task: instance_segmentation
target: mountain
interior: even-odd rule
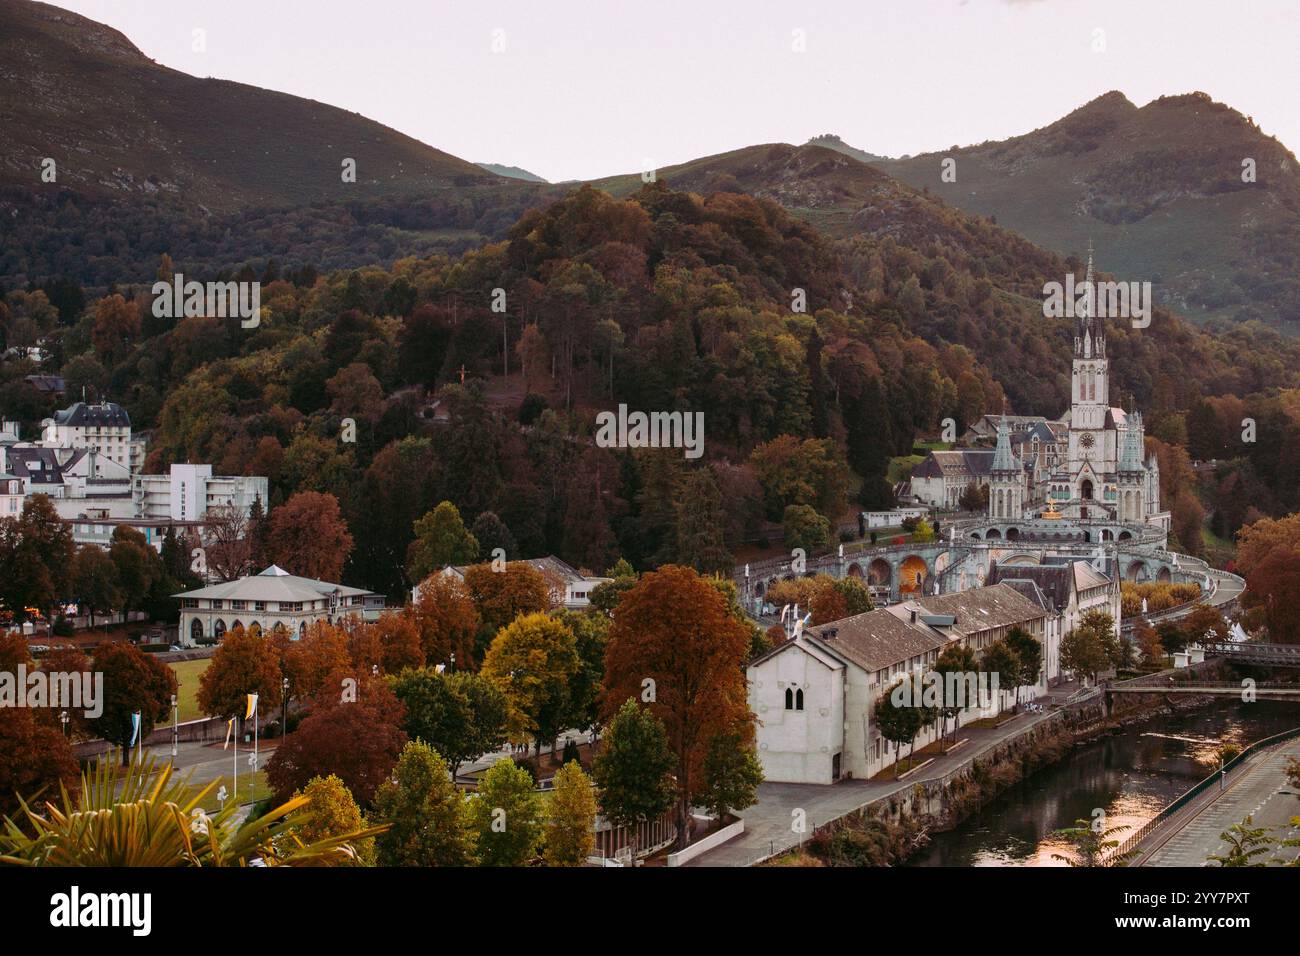
[[[490,163],[477,163],[476,165],[483,169],[502,177],[522,180],[528,182],[544,184],[549,183],[545,179],[519,167]]]
[[[52,6],[21,0],[0,0],[0,155],[0,184],[39,185],[43,157],[55,159],[58,185],[95,197],[163,198],[219,213],[258,206],[283,206],[333,200],[353,200],[504,182],[488,171],[354,113],[303,98],[218,79],[201,79],[156,64],[115,29]],[[356,182],[342,182],[344,160],[356,161]]]
[[[946,152],[871,161],[876,168],[969,212],[991,217],[1043,247],[1065,254],[1077,253],[1093,240],[1100,264],[1120,278],[1152,282],[1157,301],[1195,318],[1254,319],[1300,332],[1300,279],[1294,266],[1300,259],[1300,179],[1294,154],[1242,114],[1202,93],[1163,97],[1139,108],[1118,92],[1109,92],[1044,128],[1003,141],[983,143]],[[944,183],[939,176],[943,159],[956,159],[956,181]],[[1255,182],[1243,182],[1243,159],[1254,159]]]

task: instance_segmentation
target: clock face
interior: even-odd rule
[[[1081,446],[1086,449],[1091,449],[1093,446],[1095,441],[1094,436],[1090,433],[1085,433],[1080,436],[1079,442]]]

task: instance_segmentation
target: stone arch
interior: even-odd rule
[[[248,627],[248,633],[258,636],[261,636],[262,632],[262,627],[260,623],[254,620]]]
[[[1101,534],[1101,541],[1108,541],[1113,540],[1113,532],[1109,529],[1102,529]]]
[[[1009,541],[1014,540],[1018,540],[1020,536],[1020,530],[1016,527],[1011,527],[1006,530],[1005,538]]]
[[[867,580],[870,585],[883,586],[892,584],[893,571],[888,562],[882,558],[876,558],[869,564],[867,572]]]
[[[849,564],[847,571],[847,577],[861,579],[863,576],[863,571],[861,567],[858,563],[854,562]]]
[[[192,620],[191,627],[191,640],[196,643],[204,637],[203,622],[197,617]]]
[[[1080,497],[1084,500],[1092,500],[1094,496],[1094,486],[1091,479],[1084,479],[1080,486]]]
[[[996,539],[1000,540],[1002,536],[1000,531],[996,528],[990,528],[985,535],[986,540],[992,540]]]
[[[902,562],[899,569],[899,594],[918,595],[923,593],[924,584],[930,570],[924,559],[916,555],[909,555]]]
[[[1119,533],[1117,540],[1121,541],[1132,540],[1132,535],[1128,530],[1124,530]]]
[[[1157,573],[1156,578],[1159,582],[1171,582],[1171,573],[1168,567],[1161,567]]]
[[[974,531],[969,534],[970,538],[977,541],[981,539],[981,535],[979,531]]]
[[[231,624],[231,630],[240,629],[244,628],[242,623],[238,618]]]
[[[1144,562],[1140,560],[1135,560],[1129,564],[1125,572],[1125,579],[1132,582],[1137,582],[1147,580],[1147,568]]]
[[[213,632],[213,636],[219,639],[223,636],[227,629],[224,620],[219,618],[215,623]]]

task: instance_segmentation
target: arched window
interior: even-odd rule
[[[307,623],[304,621],[300,623],[298,631],[298,639],[302,639],[306,637],[307,631]]]
[[[800,689],[796,691],[795,700],[795,709],[801,712],[804,708],[804,691]]]
[[[226,625],[223,619],[219,619],[215,622],[213,633],[216,638],[220,639],[226,631]]]
[[[794,698],[793,689],[787,688],[785,692],[785,710],[794,710]]]
[[[203,638],[203,624],[197,617],[192,621],[191,628],[191,639],[196,642]]]

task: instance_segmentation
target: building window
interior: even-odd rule
[[[794,710],[794,697],[793,690],[788,687],[785,691],[785,710]]]
[[[801,712],[804,708],[804,690],[798,689],[795,695],[795,709]]]

